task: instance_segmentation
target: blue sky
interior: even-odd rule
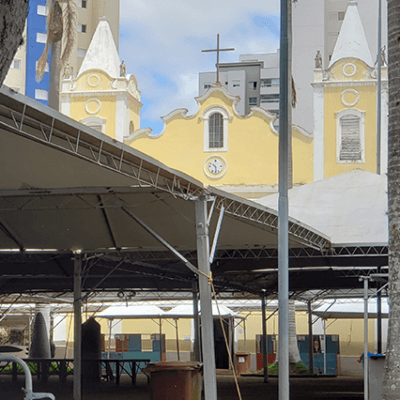
[[[160,117],[166,115],[176,108],[187,108],[190,114],[196,112],[197,108],[194,97],[198,95],[198,72],[215,71],[216,53],[202,53],[201,49],[216,49],[217,34],[220,33],[220,47],[225,48],[235,48],[236,51],[221,53],[221,62],[239,61],[239,54],[276,52],[279,46],[279,0],[253,0],[246,2],[242,0],[205,0],[201,1],[187,0],[121,0],[120,19],[120,57],[125,60],[128,73],[134,74],[137,78],[143,105],[141,127],[151,127],[154,133],[160,132],[163,126]]]

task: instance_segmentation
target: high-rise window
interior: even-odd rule
[[[272,78],[268,79],[261,79],[261,87],[270,87],[279,86],[279,78]]]
[[[86,54],[86,50],[84,49],[78,48],[77,51],[77,57],[81,57],[84,58]]]
[[[37,13],[38,15],[47,16],[48,14],[48,10],[46,6],[44,5],[39,5],[41,4],[37,5]]]
[[[257,105],[257,97],[250,97],[249,100],[249,105],[252,106]]]
[[[47,90],[39,89],[35,89],[35,99],[40,100],[48,100],[48,92]]]
[[[21,61],[16,59],[14,59],[11,64],[10,68],[15,69],[20,69],[21,63]]]
[[[41,43],[46,43],[47,39],[47,34],[45,33],[37,32],[36,35],[36,42]]]
[[[261,103],[278,103],[279,101],[279,94],[265,94],[260,96]]]

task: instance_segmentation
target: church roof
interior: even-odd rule
[[[364,61],[367,65],[372,66],[373,62],[364,31],[358,9],[356,1],[349,1],[346,13],[330,62],[329,67],[331,67],[334,63],[340,59],[353,57]]]
[[[119,67],[121,63],[115,43],[109,23],[105,20],[101,20],[98,25],[92,39],[78,74],[79,75],[89,70],[98,69],[102,70],[112,77],[115,78],[119,77]]]
[[[387,175],[379,175],[361,170],[353,170],[348,172],[301,186],[292,188],[289,192],[289,215],[294,218],[326,234],[331,238],[331,242],[337,244],[388,243],[387,192]],[[256,199],[255,202],[274,209],[278,209],[278,195],[274,194],[260,199]]]

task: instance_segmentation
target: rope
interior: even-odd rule
[[[233,373],[239,400],[242,400],[242,398],[238,381],[235,367],[233,362],[231,353],[229,347],[228,338],[227,340],[226,334],[223,323],[217,299],[215,288],[213,282],[212,273],[210,270],[210,275],[205,274],[201,271],[199,271],[199,273],[208,279],[208,283],[211,287],[215,300],[217,307],[220,322],[222,330],[224,337],[226,347],[228,354],[230,364],[232,368]]]

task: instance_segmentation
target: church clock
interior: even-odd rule
[[[204,164],[204,171],[207,176],[211,178],[219,178],[223,176],[225,174],[227,166],[225,159],[220,156],[218,156],[214,155],[207,158]]]

